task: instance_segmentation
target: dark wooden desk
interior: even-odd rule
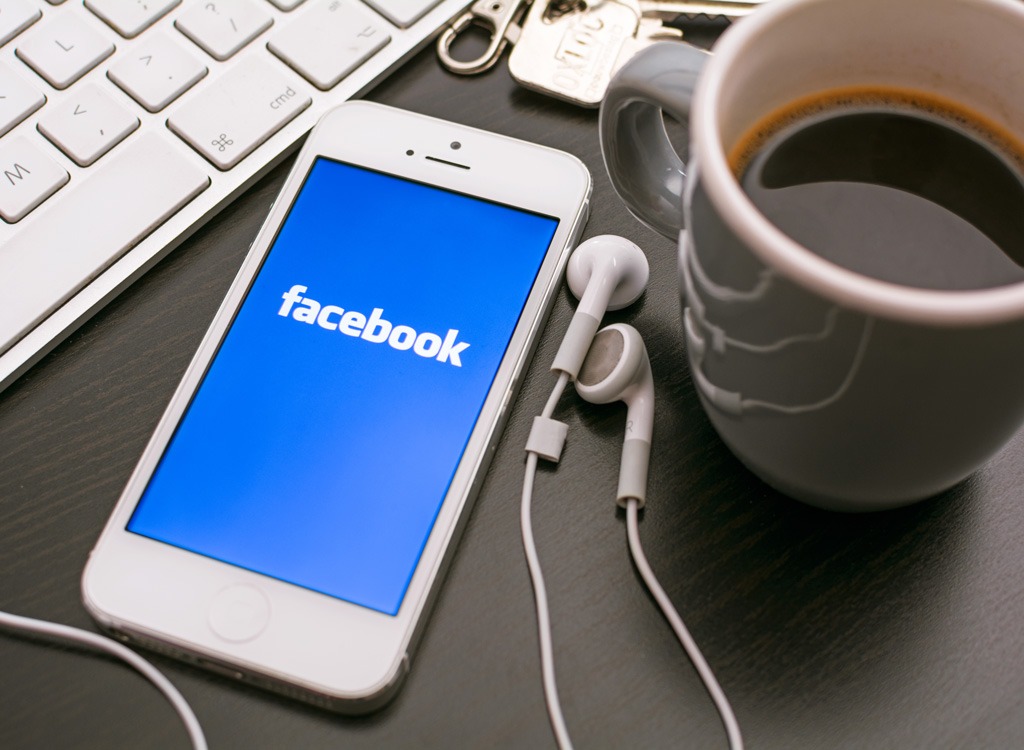
[[[654,278],[641,303],[613,317],[633,323],[645,336],[652,358],[658,404],[649,503],[641,528],[648,556],[732,700],[749,748],[1024,748],[1024,433],[978,475],[941,497],[900,511],[862,517],[822,513],[781,497],[751,476],[723,446],[704,417],[683,361],[673,246],[633,221],[612,193],[600,159],[595,114],[517,89],[504,66],[476,79],[456,79],[441,71],[428,50],[369,98],[568,150],[588,163],[596,182],[588,234],[623,233],[647,248]],[[287,173],[278,168],[0,396],[0,608],[93,629],[80,601],[79,577],[91,547]],[[405,687],[391,706],[367,719],[342,718],[153,656],[192,704],[213,748],[541,748],[554,746],[543,704],[532,595],[519,538],[518,517],[525,435],[553,384],[547,369],[575,303],[563,292],[549,323]],[[568,393],[558,413],[571,427],[563,464],[538,476],[534,523],[550,592],[560,690],[569,727],[579,748],[726,747],[720,722],[693,670],[630,566],[623,520],[612,499],[623,425],[622,407],[585,407]],[[169,706],[140,677],[113,661],[0,633],[0,748],[111,747],[187,747],[185,734]]]

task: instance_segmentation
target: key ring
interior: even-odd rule
[[[443,31],[438,40],[437,52],[441,63],[451,72],[462,75],[470,75],[486,71],[496,63],[506,45],[517,41],[521,30],[518,21],[531,0],[478,0],[468,10]],[[476,59],[468,61],[461,61],[451,57],[450,48],[456,37],[471,25],[475,25],[483,28],[491,33],[490,43],[482,55]]]

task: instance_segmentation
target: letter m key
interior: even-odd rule
[[[67,172],[26,138],[17,136],[9,141],[5,140],[0,147],[0,217],[10,223],[19,221],[69,180]]]

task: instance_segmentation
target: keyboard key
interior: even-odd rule
[[[0,0],[0,46],[5,44],[38,20],[41,16],[41,10],[30,5],[26,0]]]
[[[149,37],[133,48],[128,56],[124,56],[109,69],[108,76],[121,88],[150,112],[158,112],[208,74],[208,69],[194,56],[161,32]]]
[[[0,353],[7,349],[66,299],[210,185],[210,178],[161,135],[146,132],[97,166],[86,179],[61,192],[61,199],[48,206],[45,221],[34,222],[0,247],[0,297],[4,302],[4,313],[0,318]]]
[[[230,169],[311,104],[311,98],[295,83],[267,58],[252,57],[234,65],[220,78],[205,85],[204,90],[171,115],[168,121],[169,127],[221,170]]]
[[[43,105],[46,101],[45,96],[27,82],[10,68],[0,62],[0,137],[7,132]]]
[[[181,14],[175,22],[176,27],[214,58],[221,61],[229,58],[272,25],[273,19],[270,13],[250,0],[217,0],[195,6]]]
[[[124,37],[129,38],[135,37],[180,3],[181,0],[85,0],[85,6]]]
[[[306,0],[270,0],[277,8],[283,11],[291,11]]]
[[[439,4],[440,0],[366,0],[367,4],[397,26],[406,28],[414,23],[434,7]]]
[[[9,223],[18,222],[66,183],[70,180],[68,173],[23,135],[0,142],[0,216]]]
[[[81,84],[73,90],[72,96],[63,100],[58,107],[47,110],[38,123],[38,129],[81,167],[90,165],[139,127],[140,121],[96,84]]]
[[[391,41],[386,31],[370,12],[353,0],[317,0],[275,35],[268,44],[268,48],[321,90],[329,90],[360,64]]]
[[[66,88],[113,53],[115,48],[102,34],[87,24],[83,19],[69,13],[62,13],[55,18],[44,22],[42,26],[33,29],[21,38],[15,53],[56,89]]]

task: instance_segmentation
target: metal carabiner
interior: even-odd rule
[[[518,40],[521,28],[518,22],[526,8],[530,4],[530,0],[478,0],[468,10],[443,31],[438,40],[437,52],[441,63],[451,72],[463,75],[470,75],[486,71],[496,63],[507,44],[513,44]],[[456,37],[471,25],[476,25],[492,33],[489,45],[482,55],[476,59],[468,61],[461,61],[451,57],[450,48]]]

